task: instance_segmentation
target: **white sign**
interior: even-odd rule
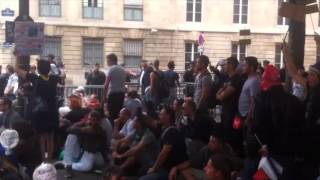
[[[44,43],[44,24],[42,23],[26,22],[16,22],[15,25],[15,51],[17,55],[22,56],[34,55],[38,55],[42,54]]]

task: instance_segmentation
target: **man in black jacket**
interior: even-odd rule
[[[289,93],[285,91],[281,84],[279,71],[273,65],[269,65],[266,67],[262,78],[261,85],[262,92],[257,96],[253,118],[253,122],[250,133],[255,140],[247,141],[248,145],[253,149],[248,148],[250,152],[258,151],[258,149],[254,150],[254,147],[258,147],[257,144],[259,138],[263,145],[259,152],[263,155],[268,155],[273,158],[281,164],[283,168],[283,172],[279,179],[283,179],[287,180],[297,179],[298,173],[295,168],[295,160],[299,155],[301,151],[299,148],[302,142],[302,124],[304,117],[304,109],[302,104],[299,100]]]

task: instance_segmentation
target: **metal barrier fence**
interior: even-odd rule
[[[84,90],[86,95],[90,95],[93,94],[97,95],[101,102],[103,100],[104,94],[104,89],[103,85],[87,85],[85,86],[81,86]],[[177,95],[178,98],[182,98],[186,96],[184,95],[188,95],[192,94],[194,83],[179,83],[179,84],[176,89]],[[68,86],[58,86],[57,92],[57,96],[66,100],[66,98],[73,94],[75,90],[79,89],[80,86],[72,86],[66,85]],[[138,92],[139,95],[141,92],[139,83],[127,83],[125,84],[127,92],[134,90]]]

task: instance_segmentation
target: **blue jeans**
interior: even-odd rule
[[[140,180],[167,180],[168,178],[169,172],[166,170],[162,169],[154,173],[148,174],[138,179]]]

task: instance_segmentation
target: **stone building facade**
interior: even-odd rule
[[[200,32],[204,32],[205,40],[205,47],[204,54],[208,55],[212,64],[231,55],[236,55],[240,58],[246,55],[256,56],[261,60],[268,60],[281,67],[283,63],[279,46],[288,28],[286,19],[277,16],[280,0],[30,0],[30,16],[37,22],[44,22],[46,39],[43,56],[54,54],[65,64],[69,82],[73,84],[84,84],[84,72],[91,68],[93,64],[99,63],[106,67],[105,56],[110,53],[117,53],[119,61],[129,68],[137,68],[142,59],[152,62],[159,58],[161,68],[166,70],[166,65],[169,60],[174,60],[176,64],[176,69],[183,71],[187,63],[194,60],[197,56],[197,40]],[[318,32],[318,12],[306,17],[307,27],[305,61],[306,66],[315,62],[318,48],[314,40],[314,31]],[[0,16],[0,43],[3,44],[5,36],[5,21],[12,20],[18,15],[18,0],[0,1],[0,11],[9,8],[15,12],[14,17]],[[12,52],[14,47],[0,46],[0,64],[14,64],[14,59]],[[250,29],[252,34],[246,38],[252,39],[250,44],[239,44],[240,37],[238,32],[242,29]],[[40,56],[32,56],[33,60]]]

